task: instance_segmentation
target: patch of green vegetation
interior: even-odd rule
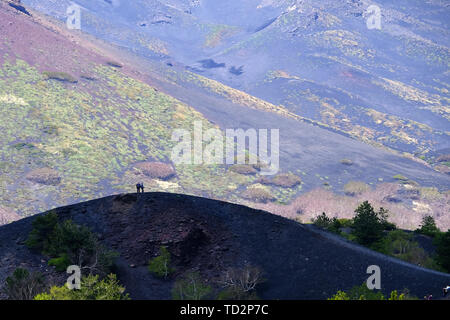
[[[289,174],[279,174],[275,176],[270,180],[270,184],[273,185],[285,188],[293,188],[301,184],[302,182],[301,178],[291,173],[287,173]]]
[[[450,230],[446,231],[448,232],[442,233],[444,232],[438,233],[435,237],[436,251],[437,257],[436,255],[436,260],[438,264],[444,271],[449,272],[450,272]]]
[[[68,257],[67,254],[63,254],[59,257],[55,258],[49,260],[48,263],[49,266],[54,266],[56,271],[61,272],[62,272],[66,271],[68,266],[71,265],[71,262]]]
[[[312,220],[312,223],[318,227],[334,233],[340,234],[340,229],[342,226],[340,222],[336,217],[330,218],[327,216],[325,212],[322,213],[322,214],[316,217]]]
[[[81,264],[81,267],[85,267],[93,273],[98,273],[105,274],[109,272],[117,255],[117,254],[107,249],[99,243],[97,236],[86,227],[77,225],[70,220],[59,221],[58,216],[54,211],[50,213],[36,217],[32,224],[33,228],[28,237],[25,243],[30,249],[36,250],[52,258],[48,264],[55,266],[58,271],[64,271],[69,265],[76,264]]]
[[[203,121],[204,131],[215,127],[195,110],[141,82],[128,77],[121,72],[104,65],[94,65],[89,71],[89,76],[97,81],[84,81],[82,86],[68,86],[59,81],[46,81],[47,77],[20,59],[13,61],[6,57],[0,68],[0,97],[8,95],[8,100],[15,103],[1,104],[2,134],[0,138],[0,163],[8,162],[8,169],[0,176],[0,184],[10,186],[0,189],[0,201],[8,205],[21,215],[29,215],[73,202],[102,197],[116,192],[133,192],[137,177],[132,169],[136,163],[150,161],[168,162],[174,144],[171,140],[173,128],[192,130],[193,121]],[[209,196],[231,201],[242,202],[240,191],[236,186],[246,186],[254,184],[259,175],[238,174],[219,165],[176,165],[177,176],[171,180],[170,186],[159,184],[147,184],[147,191],[164,191]],[[42,185],[37,192],[30,183],[19,187],[18,183],[25,173],[43,167],[55,169],[64,175],[59,185]],[[289,202],[301,188],[301,185],[289,190],[272,185],[271,192],[280,201]],[[248,95],[241,98],[253,104]]]
[[[409,290],[405,289],[399,294],[397,290],[392,291],[387,299],[386,298],[381,291],[377,290],[372,290],[368,289],[367,285],[365,283],[360,286],[356,286],[347,291],[348,292],[340,291],[327,300],[418,300],[418,298],[410,295]]]
[[[253,166],[246,164],[235,164],[230,167],[230,170],[237,173],[245,175],[250,175],[255,174],[258,172]]]
[[[439,228],[436,225],[435,221],[433,217],[429,215],[427,215],[422,218],[422,222],[419,228],[415,230],[415,232],[426,235],[432,237],[434,237],[441,232]]]
[[[154,258],[149,261],[148,270],[153,274],[158,277],[163,278],[167,278],[170,274],[174,272],[176,270],[170,265],[171,263],[171,257],[170,253],[167,248],[168,247],[161,246],[159,256],[158,256]]]
[[[37,294],[41,292],[45,289],[45,280],[42,274],[36,272],[31,274],[28,270],[21,268],[16,268],[12,275],[7,277],[5,281],[4,292],[9,300],[31,300]]]
[[[403,181],[407,181],[410,180],[406,177],[400,174],[398,174],[392,177],[396,180]]]
[[[383,231],[389,228],[396,227],[390,225],[387,221],[387,211],[381,207],[377,213],[368,201],[364,201],[355,211],[356,215],[353,219],[353,223],[352,227],[354,236],[356,237],[356,241],[361,244],[369,247],[373,245],[383,237]]]
[[[346,195],[353,196],[358,195],[371,190],[370,186],[363,182],[359,181],[349,181],[344,187],[344,191]]]
[[[63,82],[76,83],[78,82],[76,78],[69,74],[64,72],[60,72],[44,71],[43,74],[48,79],[61,81]]]
[[[236,27],[225,25],[214,25],[213,27],[212,25],[210,32],[207,34],[205,42],[205,47],[213,48],[219,45],[220,45],[224,38],[230,37],[231,36],[240,30]]]
[[[242,197],[249,200],[253,202],[264,203],[275,201],[276,199],[267,188],[262,187],[264,186],[257,185],[253,185],[248,188],[242,193]]]
[[[374,247],[377,251],[400,259],[414,264],[433,269],[439,269],[439,267],[430,255],[426,253],[424,249],[420,247],[416,241],[413,241],[413,235],[401,230],[395,230],[387,233]]]
[[[81,286],[79,290],[71,290],[65,285],[60,287],[56,286],[53,286],[48,293],[43,293],[37,294],[34,298],[34,300],[130,300],[129,295],[124,293],[125,292],[125,288],[121,286],[115,275],[111,274],[104,279],[100,280],[98,275],[89,275],[81,279]]]
[[[420,195],[423,198],[429,200],[434,200],[442,198],[443,196],[436,187],[423,187],[419,189]]]
[[[12,146],[12,147],[20,151],[20,150],[27,149],[32,149],[36,147],[31,143],[18,143],[13,145]]]
[[[358,214],[352,219],[342,219],[330,218],[324,213],[312,220],[315,225],[323,229],[341,236],[351,241],[356,242],[379,252],[423,267],[441,271],[445,271],[449,264],[448,253],[449,243],[440,240],[445,238],[443,233],[438,229],[432,217],[426,215],[423,219],[421,227],[415,231],[433,237],[437,254],[433,255],[425,251],[414,239],[413,234],[397,229],[395,225],[387,221],[388,211],[382,208],[377,213],[370,204],[366,201],[359,206],[355,211]],[[350,232],[344,232],[342,228],[350,228]]]

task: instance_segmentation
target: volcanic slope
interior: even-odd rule
[[[441,154],[447,153],[450,146],[449,123],[448,63],[450,55],[448,18],[450,11],[447,1],[379,1],[375,3],[365,0],[284,0],[280,1],[252,0],[244,1],[232,0],[219,3],[213,0],[194,1],[186,0],[159,1],[155,0],[118,1],[113,3],[106,1],[77,0],[82,9],[83,30],[109,42],[116,43],[150,59],[162,59],[171,64],[180,63],[190,70],[277,105],[282,105],[295,114],[315,120],[362,140],[380,144],[433,161]],[[24,3],[64,21],[70,1],[25,0]],[[367,22],[374,12],[368,9],[375,4],[380,10],[381,29],[368,29]]]
[[[300,175],[302,182],[290,187],[273,185],[263,186],[271,201],[288,204],[298,193],[323,185],[325,179],[334,190],[339,191],[349,180],[363,180],[374,185],[379,181],[395,181],[394,176],[401,174],[425,186],[433,186],[448,190],[449,178],[420,163],[367,145],[318,126],[285,116],[283,109],[235,89],[185,70],[183,66],[167,66],[162,59],[149,61],[113,49],[105,50],[108,46],[77,31],[72,31],[29,8],[30,16],[9,6],[6,1],[0,1],[0,107],[1,144],[0,151],[0,212],[14,212],[22,216],[33,214],[55,207],[112,194],[132,191],[137,181],[144,181],[148,191],[163,191],[192,194],[252,205],[253,200],[241,197],[245,191],[259,186],[260,174],[240,174],[227,166],[189,165],[175,165],[170,162],[171,150],[175,143],[171,140],[172,130],[183,128],[191,131],[194,121],[203,121],[204,128],[281,128],[280,164],[282,172]],[[166,172],[175,172],[167,176],[150,169],[161,168],[161,162],[165,164]],[[354,166],[344,167],[340,161],[345,158],[352,159]],[[278,112],[266,112],[273,107]]]
[[[120,255],[116,262],[116,274],[133,299],[170,299],[170,290],[175,280],[189,270],[196,270],[211,284],[215,284],[229,267],[240,268],[247,264],[260,269],[266,280],[257,292],[262,299],[325,299],[340,290],[347,290],[353,286],[364,284],[369,275],[365,273],[368,266],[377,264],[381,269],[381,286],[384,293],[389,294],[391,290],[408,288],[412,294],[420,298],[427,294],[440,298],[442,288],[450,282],[450,275],[421,268],[377,253],[302,224],[262,211],[230,203],[190,196],[166,193],[147,193],[143,194],[123,194],[60,208],[54,210],[60,219],[71,219],[77,224],[87,226],[97,233],[103,244],[117,251]],[[47,258],[32,252],[23,244],[34,220],[34,216],[0,227],[0,284],[18,266],[43,272],[49,279],[65,278],[46,265]],[[166,246],[171,254],[175,273],[166,280],[155,279],[147,269],[148,261],[157,254],[161,245]]]

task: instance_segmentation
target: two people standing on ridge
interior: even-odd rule
[[[145,188],[143,183],[138,183],[137,185],[136,183],[137,193],[144,193],[144,188]]]

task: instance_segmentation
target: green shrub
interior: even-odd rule
[[[338,290],[336,294],[326,300],[350,300],[350,298],[346,292]]]
[[[174,168],[171,164],[160,162],[144,162],[136,164],[136,168],[140,170],[143,174],[153,179],[168,180],[172,179],[176,176],[176,172]]]
[[[450,228],[447,232],[443,233],[439,233],[436,237],[436,255],[437,253],[436,259],[437,263],[447,272],[450,272]]]
[[[99,243],[97,236],[86,227],[77,225],[72,220],[66,220],[59,223],[57,214],[54,211],[43,216],[37,217],[32,224],[33,228],[26,241],[26,245],[31,249],[37,250],[51,258],[49,264],[55,266],[58,271],[63,271],[65,266],[81,263],[81,267],[83,267],[90,272],[96,272],[104,274],[109,272],[117,255],[116,253],[107,249]]]
[[[342,219],[338,219],[338,221],[340,224],[342,228],[351,228],[353,225],[353,221],[354,220],[350,219],[340,218]]]
[[[287,173],[289,174],[281,174],[277,175],[273,178],[271,182],[273,185],[285,188],[293,188],[301,184],[302,182],[301,178],[291,173]]]
[[[312,220],[313,224],[320,228],[336,233],[340,233],[341,224],[339,220],[335,217],[333,218],[329,218],[323,211],[323,213]]]
[[[403,181],[407,181],[410,180],[406,177],[400,174],[398,174],[392,177],[396,180]]]
[[[356,214],[353,220],[353,231],[352,233],[355,237],[357,242],[361,244],[366,246],[370,246],[374,244],[382,238],[384,229],[388,223],[386,221],[387,215],[387,211],[381,208],[379,212],[375,212],[375,211],[368,201],[365,201],[355,210]]]
[[[409,295],[409,291],[405,288],[400,295],[397,290],[391,291],[389,298],[386,299],[382,292],[378,290],[372,290],[368,289],[365,283],[360,286],[356,286],[352,288],[347,292],[341,291],[340,290],[334,295],[327,300],[416,300],[417,298]]]
[[[432,237],[433,237],[437,234],[440,233],[440,230],[436,225],[435,221],[433,217],[429,215],[427,215],[422,218],[422,222],[420,226],[420,228],[416,229],[416,232]]]
[[[27,239],[25,243],[30,249],[34,249],[40,251],[44,251],[49,245],[49,236],[53,231],[58,223],[58,215],[54,212],[50,212],[50,213],[36,217],[32,224],[33,229],[29,234]]]
[[[170,266],[171,260],[171,258],[170,253],[166,247],[162,246],[160,248],[160,255],[150,260],[148,268],[151,273],[158,277],[162,278],[166,278],[175,270]]]
[[[63,272],[67,270],[67,267],[71,265],[72,264],[67,255],[68,254],[64,254],[57,258],[50,259],[48,263],[49,266],[55,266],[56,271]]]
[[[355,286],[347,292],[339,291],[334,295],[327,300],[385,300],[385,298],[381,291],[377,290],[372,290],[368,289],[367,285],[365,283],[360,286]]]
[[[45,78],[49,79],[56,80],[64,82],[74,83],[78,82],[77,81],[74,77],[67,73],[63,72],[56,72],[46,71],[42,73],[47,77]]]
[[[255,202],[264,203],[275,201],[276,199],[269,191],[261,187],[250,187],[242,193],[242,197],[244,198]]]
[[[172,296],[174,300],[202,300],[206,298],[211,294],[212,290],[211,286],[207,285],[201,278],[199,274],[195,272],[190,272],[180,279],[176,281],[172,290]]]
[[[80,290],[70,290],[66,285],[59,287],[53,286],[48,293],[42,293],[35,296],[33,300],[129,300],[128,294],[125,294],[125,288],[120,285],[115,275],[111,273],[108,277],[99,281],[98,275],[90,275],[81,279],[81,286]]]
[[[31,300],[37,294],[45,289],[45,280],[43,276],[39,273],[31,273],[27,270],[22,268],[17,268],[12,275],[6,278],[5,282],[4,291],[8,298],[12,300]]]
[[[96,238],[94,234],[86,227],[77,225],[70,220],[66,220],[57,224],[49,236],[49,241],[43,251],[46,254],[52,257],[58,257],[64,254],[68,254],[68,257],[73,258],[82,250],[89,256],[94,251]]]

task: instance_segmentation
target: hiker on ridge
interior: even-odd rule
[[[139,182],[137,185],[136,183],[137,193],[140,193],[141,188],[141,184]]]
[[[140,185],[141,189],[141,192],[144,193],[144,187],[145,189],[144,184],[145,183],[141,183]]]
[[[450,290],[450,285],[447,285],[447,286],[443,288],[443,295],[445,298]]]

